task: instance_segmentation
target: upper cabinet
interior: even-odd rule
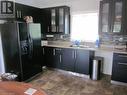
[[[70,32],[70,8],[66,6],[62,6],[60,7],[56,7],[44,9],[42,9],[42,21],[43,33],[54,34],[54,33],[57,34],[57,33],[60,34],[58,33],[63,34],[69,34]]]
[[[113,21],[112,32],[114,33],[118,33],[123,32],[122,27],[123,11],[123,1],[121,0],[116,0],[118,1],[114,1],[114,8],[113,6],[114,10],[113,17]]]
[[[34,23],[35,22],[39,22],[39,17],[37,16],[40,16],[40,9],[38,8],[33,7],[21,4],[17,3],[15,3],[15,20],[18,21],[24,21],[24,17],[27,16],[32,16],[33,18]]]
[[[125,31],[125,16],[126,18],[125,14],[126,16],[125,12],[126,13],[125,11],[126,7],[125,9],[126,4],[126,0],[102,0],[104,1],[100,1],[100,10],[99,25],[99,33],[102,34],[109,34],[118,35],[122,35],[126,33],[127,34]]]
[[[109,24],[110,20],[109,21],[110,17],[110,3],[111,5],[110,0],[104,0],[106,1],[101,1],[100,4],[100,20],[99,18],[100,22],[100,26],[99,24],[100,29],[99,32],[102,33],[106,33],[110,31],[110,24],[109,26],[110,22]]]

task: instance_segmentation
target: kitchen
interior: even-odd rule
[[[114,17],[113,16],[106,18],[103,20],[103,15],[105,14],[108,15],[108,13],[106,14],[107,10],[103,12],[102,8],[108,8],[108,0],[105,0],[101,3],[106,3],[105,7],[101,6],[100,10],[101,10],[99,19],[99,35],[101,39],[101,43],[99,47],[100,48],[96,47],[95,43],[84,42],[82,40],[79,44],[84,46],[80,47],[75,47],[76,42],[72,41],[71,38],[73,36],[75,41],[76,34],[79,39],[83,40],[83,37],[79,38],[78,34],[85,36],[86,40],[90,40],[97,37],[96,33],[95,32],[95,37],[89,34],[90,35],[82,34],[80,31],[79,33],[75,32],[81,28],[85,30],[85,23],[81,24],[78,21],[85,20],[83,19],[78,19],[82,17],[87,17],[86,15],[84,16],[84,14],[90,14],[87,16],[91,16],[90,20],[92,16],[97,19],[95,20],[96,25],[95,25],[93,21],[93,26],[91,22],[92,29],[97,31],[96,27],[94,29],[94,25],[96,26],[98,24],[97,20],[98,15],[99,11],[100,0],[69,0],[71,1],[64,0],[58,1],[60,0],[48,1],[36,1],[30,0],[32,1],[15,0],[19,3],[15,6],[16,8],[16,20],[22,22],[24,21],[23,17],[26,16],[32,16],[33,18],[33,22],[36,23],[41,23],[41,32],[42,42],[41,44],[45,46],[43,48],[42,46],[41,59],[44,71],[48,69],[45,66],[53,68],[58,68],[56,69],[61,70],[66,73],[72,73],[72,75],[76,75],[77,76],[79,75],[85,77],[90,78],[89,74],[89,63],[92,64],[92,60],[94,55],[99,56],[104,58],[103,67],[103,74],[108,75],[110,78],[112,74],[113,62],[118,63],[114,61],[117,61],[122,64],[127,62],[125,57],[121,58],[119,58],[118,54],[121,54],[122,56],[126,55],[126,47],[124,42],[127,38],[122,33],[122,35],[116,32],[116,35],[112,33],[107,33],[107,30],[105,30],[108,26],[101,26],[108,23],[110,28],[107,28],[107,29],[111,29],[113,31],[113,27],[111,28],[111,24],[113,24]],[[65,18],[61,21],[63,21],[65,25],[57,28],[58,27],[54,28],[54,24],[58,24],[62,22],[58,22],[54,23],[54,18],[51,23],[51,19],[50,15],[46,15],[49,13],[50,7],[51,8],[53,13],[54,9],[59,10],[65,11],[64,16],[66,17],[66,21],[65,23]],[[126,85],[126,67],[122,67],[124,68],[123,72],[121,69],[122,74],[119,74],[123,77],[121,79],[124,80],[124,84],[122,81],[122,84]],[[44,75],[45,76],[49,76],[50,78],[49,79],[53,77],[52,74],[55,76],[61,72],[57,72],[47,71]],[[116,15],[113,7],[110,6],[110,15]],[[115,79],[112,80],[116,80],[120,82],[120,77],[115,74]],[[118,10],[122,11],[121,10],[121,3],[116,3],[117,7],[118,5]],[[125,7],[122,15],[123,17],[126,20],[125,16],[123,16],[127,14],[124,13],[126,9]],[[122,20],[123,23],[122,28],[123,30],[125,27],[125,21]],[[56,30],[58,31],[62,31],[61,33],[57,33],[53,32]],[[72,91],[75,95],[79,95],[81,94],[75,94],[78,93],[78,92]],[[50,89],[51,88],[53,83],[48,82],[50,83],[46,85],[51,85]],[[70,60],[72,55],[75,60]],[[93,93],[88,91],[88,93],[87,93],[82,95],[86,95],[89,93]],[[113,95],[114,92],[110,91],[110,94]],[[64,13],[60,12],[61,14],[57,14],[57,17],[58,16],[62,14]],[[25,5],[33,6],[35,7],[31,7],[31,8]],[[78,28],[74,27],[79,24]],[[56,17],[56,21],[60,21]],[[120,31],[117,27],[119,25],[116,25],[116,28]],[[81,63],[80,67],[77,63]],[[127,2],[123,0],[124,4]],[[113,2],[110,2],[110,4],[114,4]],[[112,57],[116,55],[115,59]],[[42,80],[39,80],[43,83],[41,84],[44,84]],[[119,24],[117,21],[114,23]],[[88,63],[87,65],[82,62]],[[91,79],[88,80],[92,83]],[[54,17],[54,13],[51,15]],[[59,63],[63,63],[60,66]],[[109,81],[108,86],[109,84],[112,86]],[[123,92],[117,92],[121,94]],[[103,32],[100,33],[100,31],[105,31]],[[122,88],[117,87],[121,90]],[[103,27],[104,27],[104,29],[100,29]],[[95,13],[94,16],[92,13]],[[53,24],[52,27],[50,24]],[[121,61],[122,60],[126,60],[121,62]],[[116,77],[119,78],[119,79],[116,79]],[[36,80],[35,81],[40,81],[38,80],[40,79]],[[120,1],[118,0],[118,2],[122,2]],[[112,21],[110,24],[110,20]],[[38,85],[40,84],[36,84],[34,85]],[[103,92],[99,92],[97,93],[101,93]],[[69,81],[64,81],[66,82],[70,81],[68,80]],[[58,13],[58,11],[55,12]],[[43,74],[41,76],[43,77]],[[123,93],[125,93],[124,90]],[[119,17],[118,20],[119,22]],[[63,29],[66,28],[65,30]],[[82,47],[85,46],[84,48]],[[74,77],[76,76],[71,76]],[[49,77],[44,77],[47,78]],[[49,90],[48,88],[46,89]],[[127,94],[122,94],[125,95]]]

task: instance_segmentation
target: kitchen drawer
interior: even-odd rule
[[[126,63],[127,63],[127,54],[115,53],[114,52],[113,59],[115,61],[123,63],[121,62]]]
[[[62,49],[60,48],[54,48],[53,53],[54,51],[54,55],[62,55]]]

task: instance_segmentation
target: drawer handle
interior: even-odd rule
[[[49,25],[48,28],[48,32],[50,32],[49,29]]]
[[[45,51],[43,47],[43,55],[45,55]]]
[[[119,65],[123,65],[127,66],[127,63],[118,63]]]
[[[75,60],[77,56],[76,50],[75,51]]]
[[[62,56],[60,54],[60,64],[62,61]]]
[[[127,59],[127,55],[119,55],[119,57],[126,57]]]
[[[75,59],[75,51],[72,51],[72,58]]]
[[[53,49],[53,55],[55,55],[55,49]]]
[[[19,17],[19,11],[16,11],[16,15],[18,19]]]

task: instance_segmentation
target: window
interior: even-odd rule
[[[72,15],[72,25],[71,38],[72,42],[74,40],[84,41],[91,42],[95,42],[98,36],[98,13],[87,13],[83,14],[80,14]]]

